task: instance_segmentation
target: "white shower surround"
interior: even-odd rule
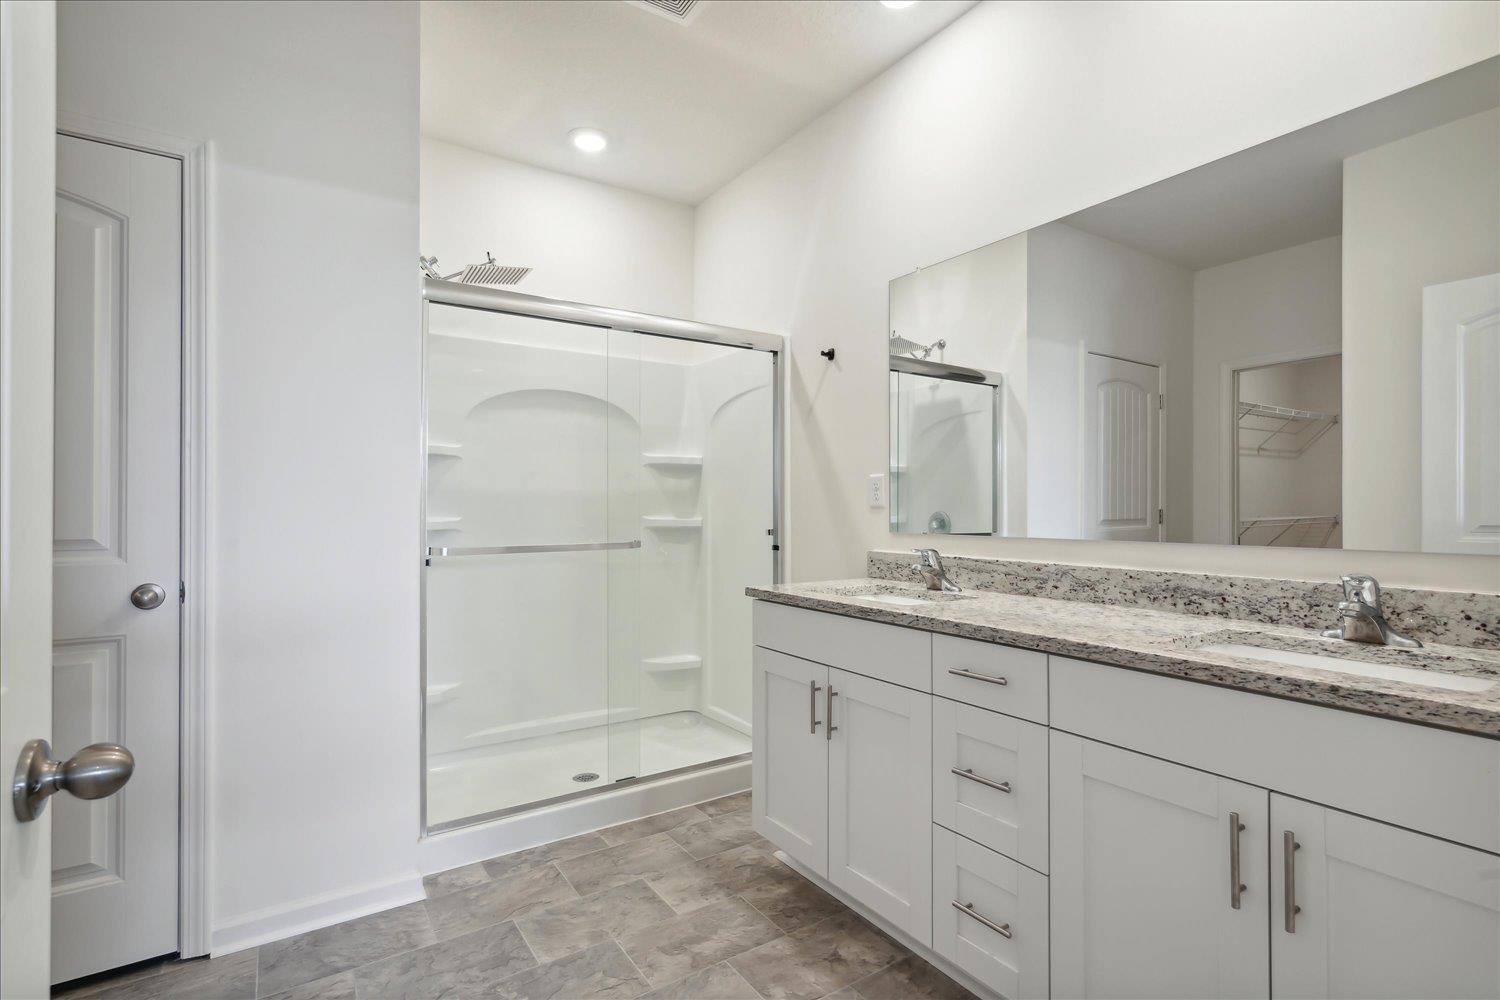
[[[445,766],[473,756],[476,748],[513,749],[514,741],[586,729],[609,722],[694,711],[739,733],[749,733],[748,615],[739,594],[747,576],[771,574],[771,403],[770,356],[733,349],[433,306],[429,355],[429,440],[439,446],[429,460],[428,518],[461,516],[454,529],[430,533],[430,545],[465,545],[642,540],[638,550],[438,559],[428,573],[427,618],[428,762]],[[608,778],[634,774],[628,744]],[[496,787],[494,809],[520,804],[509,789]],[[662,516],[689,526],[652,526]]]

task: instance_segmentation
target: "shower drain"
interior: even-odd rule
[[[592,782],[598,779],[599,775],[593,772],[581,772],[573,775],[572,780],[579,783],[587,783]]]

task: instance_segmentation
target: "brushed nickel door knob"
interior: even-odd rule
[[[166,596],[164,589],[160,585],[153,583],[143,583],[135,588],[130,595],[131,603],[137,608],[143,610],[152,610],[160,606],[164,603]]]
[[[135,761],[128,748],[112,743],[98,743],[87,746],[65,762],[51,760],[51,748],[47,740],[35,739],[24,745],[14,774],[12,796],[15,813],[19,822],[29,822],[39,817],[45,808],[47,798],[63,789],[81,799],[98,799],[112,795],[127,783],[133,772]]]

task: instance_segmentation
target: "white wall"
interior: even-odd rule
[[[424,136],[421,141],[421,254],[439,256],[439,270],[448,274],[492,252],[499,263],[534,267],[534,271],[515,287],[515,291],[670,316],[690,316],[693,304],[693,209],[686,205],[518,163]]]
[[[414,3],[294,3],[60,3],[58,109],[213,142],[211,358],[212,387],[209,685],[212,816],[211,901],[217,948],[235,945],[355,906],[374,908],[421,893],[413,865],[418,826],[418,583],[415,546],[419,433],[417,233],[418,14]]]
[[[1317,354],[1336,354],[1341,351],[1340,238],[1336,236],[1200,270],[1193,275],[1194,339],[1193,374],[1193,538],[1230,543],[1235,535],[1228,501],[1231,485],[1228,425],[1232,370]],[[1272,513],[1265,509],[1246,513]]]
[[[1189,539],[1192,482],[1190,464],[1172,459],[1190,454],[1191,411],[1170,401],[1190,399],[1193,353],[1190,271],[1060,222],[1037,228],[1028,234],[1029,362],[1032,403],[1029,425],[1032,436],[1028,535],[1043,538],[1078,538],[1084,517],[1082,471],[1086,453],[1083,427],[1082,373],[1086,351],[1159,367],[1168,403],[1161,433],[1166,539]]]
[[[1414,550],[1421,548],[1421,484],[1420,480],[1422,287],[1500,272],[1500,110],[1490,110],[1347,158],[1344,171],[1344,408],[1345,544],[1351,547]]]
[[[703,202],[697,216],[695,304],[698,319],[786,333],[791,339],[787,411],[790,579],[841,577],[861,572],[865,550],[917,541],[888,537],[884,511],[869,510],[862,498],[866,476],[885,467],[884,436],[868,432],[886,420],[885,289],[891,277],[1014,234],[1481,60],[1500,52],[1500,10],[1491,2],[1350,5],[1342,3],[1022,3],[982,4]],[[1123,543],[954,539],[953,552],[1116,565],[1330,578],[1348,567],[1343,554]],[[1359,562],[1387,583],[1495,590],[1498,564],[1478,558],[1367,554]],[[832,365],[816,353],[832,345],[839,351]]]

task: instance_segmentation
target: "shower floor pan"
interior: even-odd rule
[[[751,752],[750,737],[695,712],[679,712],[640,721],[639,766],[635,774],[611,775],[608,763],[608,727],[603,725],[429,757],[427,783],[427,823],[429,828],[611,784],[615,777],[649,776]],[[577,781],[574,776],[599,775],[593,781]]]

